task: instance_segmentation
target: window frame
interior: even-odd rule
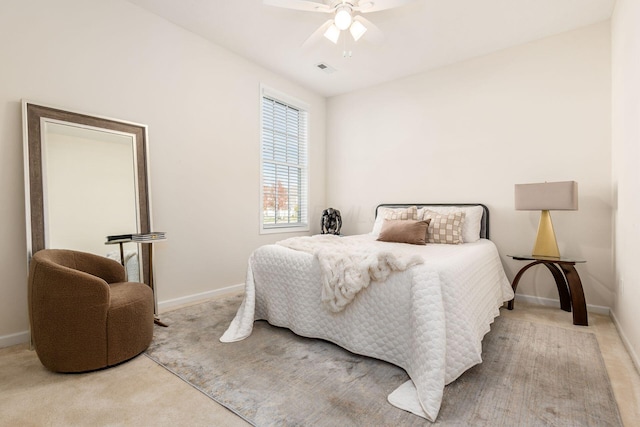
[[[310,231],[309,218],[309,158],[310,124],[309,126],[310,109],[308,104],[277,90],[261,84],[259,105],[260,113],[260,150],[259,154],[260,162],[260,173],[259,226],[260,234],[268,234],[298,232],[306,232]],[[299,202],[303,215],[302,222],[293,224],[287,223],[284,225],[270,225],[265,224],[264,205],[264,191],[265,181],[264,170],[265,160],[263,156],[264,151],[264,131],[263,100],[265,97],[298,110],[305,114],[305,119],[306,131],[304,136],[303,147],[304,154],[303,161],[298,163],[302,170],[302,178],[301,195],[303,200]]]

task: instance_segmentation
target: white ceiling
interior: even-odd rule
[[[351,41],[352,58],[344,58],[342,39],[335,45],[323,38],[313,45],[303,48],[302,44],[317,28],[330,18],[329,14],[290,10],[264,5],[261,0],[127,0],[279,74],[283,75],[324,96],[333,96],[406,76],[609,19],[616,0],[416,0],[398,8],[368,13],[363,16],[376,25],[386,35],[382,43],[372,43],[365,34],[356,44]],[[322,62],[336,69],[331,75],[319,70],[316,65]]]

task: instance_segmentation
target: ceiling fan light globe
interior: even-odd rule
[[[351,26],[352,22],[352,18],[351,13],[348,7],[342,7],[337,10],[334,21],[335,26],[340,30],[346,30]]]
[[[332,24],[332,25],[328,27],[323,36],[335,44],[337,44],[340,34],[340,30],[335,26],[337,25]]]
[[[362,23],[358,21],[354,21],[351,26],[349,30],[351,34],[355,41],[358,41],[364,34],[367,30],[367,29]]]

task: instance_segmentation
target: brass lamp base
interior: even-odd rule
[[[535,244],[531,255],[536,256],[554,258],[560,258],[560,255],[552,222],[549,210],[542,210]]]

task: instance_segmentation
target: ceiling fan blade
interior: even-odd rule
[[[403,6],[416,0],[360,0],[357,6],[354,7],[354,10],[364,13],[375,12]]]
[[[308,0],[263,0],[263,4],[270,6],[285,8],[296,10],[316,12],[333,12],[332,8],[326,4],[314,1]]]
[[[310,35],[305,41],[302,45],[303,48],[306,48],[322,39],[324,35],[327,30],[333,23],[333,19],[329,19]]]
[[[384,33],[375,25],[371,22],[365,18],[360,15],[356,15],[353,19],[359,22],[366,27],[367,31],[364,33],[363,38],[370,41],[374,43],[382,43],[385,39]]]

